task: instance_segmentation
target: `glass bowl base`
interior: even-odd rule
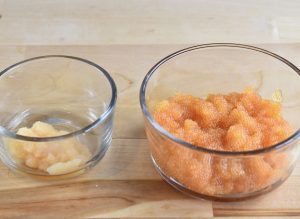
[[[173,178],[166,175],[158,165],[152,155],[151,154],[151,158],[156,170],[159,174],[163,180],[179,191],[185,194],[194,198],[201,199],[209,200],[213,201],[228,202],[241,201],[251,199],[262,195],[270,192],[278,187],[284,182],[286,181],[289,176],[291,172],[291,171],[285,177],[281,179],[269,186],[254,192],[245,193],[239,194],[230,194],[217,196],[212,196],[199,193],[196,192],[189,189],[179,182]]]
[[[16,165],[16,163],[11,160],[7,159],[7,158],[0,155],[0,159],[5,166],[7,166],[12,172],[37,179],[38,180],[58,180],[71,178],[76,177],[88,171],[100,162],[105,155],[109,147],[110,141],[107,146],[103,148],[103,150],[99,153],[92,159],[86,165],[80,169],[74,170],[74,171],[63,174],[57,175],[50,175],[46,173],[44,173],[40,171],[36,171],[29,168],[23,169]]]

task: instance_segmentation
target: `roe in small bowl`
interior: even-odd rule
[[[78,57],[59,55],[49,55],[24,60],[9,67],[0,72],[0,92],[5,95],[0,95],[0,158],[7,166],[20,173],[27,173],[34,177],[55,179],[78,175],[95,166],[103,157],[111,144],[113,116],[117,97],[116,85],[107,71],[95,63]]]

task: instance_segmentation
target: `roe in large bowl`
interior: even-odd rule
[[[281,117],[281,103],[263,99],[249,88],[244,93],[216,94],[210,95],[205,99],[183,94],[178,94],[157,104],[153,116],[156,121],[165,129],[176,137],[196,146],[221,151],[250,151],[265,148],[280,142],[289,137],[292,133],[292,127]],[[154,148],[152,152],[154,157],[158,162],[163,171],[169,176],[177,180],[185,186],[196,192],[209,195],[241,193],[255,191],[264,188],[279,179],[288,168],[285,154],[268,154],[264,156],[260,156],[242,159],[223,159],[194,151],[183,147],[177,147],[167,142],[158,149]]]

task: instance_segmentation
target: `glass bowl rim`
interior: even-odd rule
[[[260,149],[244,151],[226,151],[216,150],[210,149],[192,144],[180,139],[176,137],[172,134],[167,131],[154,120],[149,111],[146,102],[146,91],[148,82],[153,74],[154,74],[159,67],[171,59],[179,55],[192,51],[200,49],[211,48],[235,48],[249,50],[262,53],[270,56],[282,62],[288,66],[293,70],[300,76],[300,69],[286,59],[274,53],[264,49],[257,47],[244,44],[230,43],[210,43],[208,44],[202,44],[189,47],[176,51],[165,57],[156,63],[148,72],[145,76],[141,84],[139,96],[141,109],[146,118],[150,123],[159,133],[178,144],[190,149],[197,151],[209,153],[218,155],[237,156],[243,156],[261,154],[280,149],[288,145],[300,137],[300,128],[294,133],[286,139],[276,144]]]
[[[12,65],[6,68],[0,72],[0,81],[2,75],[15,68],[22,65],[22,64],[32,62],[36,60],[45,59],[58,58],[69,59],[81,62],[89,65],[94,68],[99,72],[100,72],[105,76],[108,81],[110,85],[112,94],[110,102],[103,113],[94,121],[88,125],[80,129],[70,133],[64,135],[49,137],[31,137],[27,136],[19,135],[11,131],[0,125],[0,135],[6,136],[11,138],[25,141],[40,142],[45,142],[52,141],[61,140],[79,135],[87,132],[96,127],[100,124],[104,122],[114,109],[117,99],[117,88],[115,83],[113,79],[107,71],[103,68],[97,64],[93,62],[86,59],[80,58],[75,56],[63,55],[46,55],[42,56],[38,56],[23,60]]]

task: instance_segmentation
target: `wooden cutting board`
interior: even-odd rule
[[[111,73],[118,86],[118,101],[114,125],[113,142],[108,152],[101,162],[88,173],[72,179],[57,181],[40,181],[21,175],[16,174],[7,169],[4,165],[0,163],[0,218],[10,218],[14,217],[27,218],[39,218],[43,216],[50,218],[57,217],[103,218],[136,217],[203,217],[210,218],[218,216],[277,216],[281,218],[285,216],[300,215],[300,162],[298,162],[292,175],[280,188],[266,195],[247,201],[232,203],[221,203],[194,199],[182,194],[163,182],[155,171],[151,162],[143,125],[142,116],[138,100],[138,91],[143,77],[153,64],[161,58],[173,51],[188,45],[160,45],[137,46],[117,45],[113,46],[0,46],[1,54],[6,54],[0,56],[0,69],[23,59],[35,56],[49,54],[65,54],[78,56],[89,59],[101,65]],[[300,44],[266,44],[258,46],[268,49],[285,57],[300,67]]]

